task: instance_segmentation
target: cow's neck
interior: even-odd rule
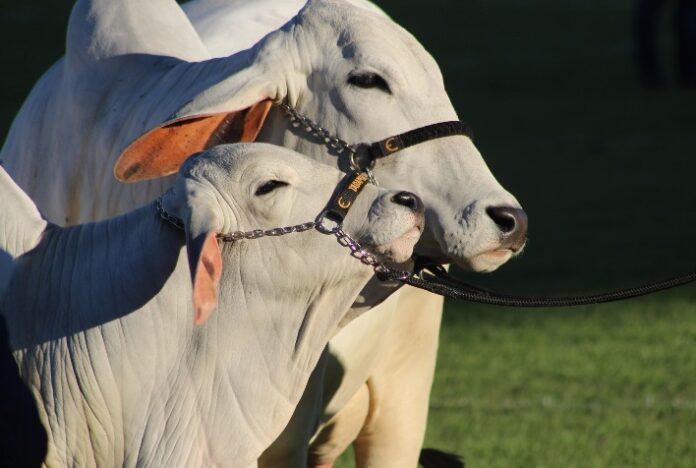
[[[154,410],[146,395],[163,394],[163,376],[172,365],[166,359],[168,348],[173,348],[173,327],[153,314],[156,309],[172,315],[191,301],[176,300],[177,283],[188,285],[188,271],[184,268],[186,259],[182,256],[183,234],[161,223],[153,204],[109,221],[63,229],[49,227],[37,248],[17,260],[11,285],[0,306],[6,316],[12,344],[22,375],[42,403],[38,409],[48,430],[52,447],[68,447],[65,452],[57,453],[51,447],[48,458],[56,465],[86,464],[95,466],[128,465],[125,460],[132,455],[132,441],[143,439],[148,430],[140,415]],[[109,450],[103,452],[102,437],[109,439]],[[102,434],[97,440],[91,436],[97,433]],[[153,308],[153,296],[159,304]]]
[[[297,253],[270,247],[286,242],[283,238],[249,241],[241,244],[223,247],[224,268],[218,306],[206,323],[194,330],[190,346],[195,352],[181,358],[187,361],[179,378],[190,381],[189,389],[208,389],[192,394],[181,393],[178,380],[174,386],[181,397],[197,403],[201,421],[206,421],[197,446],[211,446],[211,454],[221,457],[217,462],[234,459],[242,466],[255,460],[287,424],[328,341],[335,333],[345,312],[370,275],[369,269],[348,256],[330,269],[330,277],[318,275],[309,268],[305,271],[291,266],[291,258]],[[270,252],[284,252],[285,257],[271,263],[266,258]]]
[[[6,300],[12,301],[5,310],[18,313],[16,324],[45,324],[45,326],[21,327],[12,335],[16,337],[28,330],[34,332],[32,336],[24,335],[15,346],[21,348],[74,335],[128,316],[152,301],[175,270],[183,243],[183,235],[161,222],[153,206],[149,205],[125,215],[101,222],[66,228],[49,227],[44,233],[38,246],[18,260],[12,279],[13,292],[8,292]]]

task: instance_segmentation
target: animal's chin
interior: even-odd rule
[[[474,272],[483,273],[493,272],[512,258],[522,252],[507,248],[496,248],[494,249],[488,250],[475,255],[469,258],[458,260],[456,262],[460,267]]]
[[[423,226],[417,225],[411,228],[397,238],[389,242],[375,246],[371,250],[383,261],[391,263],[403,263],[409,260],[413,254],[413,250],[421,235]]]
[[[444,264],[453,263],[465,270],[480,273],[484,273],[493,272],[512,258],[520,254],[523,249],[516,249],[500,244],[492,246],[485,250],[471,253],[461,252],[459,244],[450,250],[441,245],[445,243],[425,242],[420,243],[416,252],[419,256],[427,258],[436,263]]]

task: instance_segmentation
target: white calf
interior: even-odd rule
[[[327,202],[343,174],[283,148],[258,144],[219,147],[188,160],[174,186],[161,200],[164,211],[182,220],[186,233],[163,221],[153,204],[99,223],[61,228],[44,221],[32,203],[0,167],[0,248],[11,261],[3,263],[0,305],[20,372],[39,402],[39,411],[49,434],[48,466],[251,466],[287,424],[329,339],[336,333],[354,299],[372,275],[372,269],[351,256],[334,238],[314,230],[285,236],[218,244],[217,233],[297,224],[313,220]],[[386,191],[367,185],[345,218],[345,230],[387,260],[401,261],[410,256],[423,224],[423,206],[413,194]]]

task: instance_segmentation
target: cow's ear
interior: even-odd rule
[[[186,159],[191,155],[222,143],[251,142],[256,139],[263,125],[272,104],[272,100],[264,100],[247,108],[232,112],[225,112],[203,115],[194,115],[168,122],[146,133],[129,145],[119,158],[114,168],[115,177],[121,182],[137,182],[169,175],[175,173]]]

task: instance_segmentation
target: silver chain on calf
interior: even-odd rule
[[[223,242],[230,243],[246,239],[249,240],[257,239],[265,237],[275,237],[289,234],[302,232],[316,228],[316,222],[307,222],[297,225],[269,229],[265,230],[259,229],[248,231],[239,231],[223,234],[218,234],[217,238]]]
[[[235,231],[228,233],[221,233],[216,236],[218,240],[227,243],[231,243],[243,240],[251,240],[266,237],[274,237],[311,230],[317,227],[319,223],[313,222],[307,222],[301,224],[264,230],[258,229],[247,231]],[[156,200],[156,208],[161,218],[174,226],[180,230],[186,230],[182,220],[168,213],[163,207],[161,197]]]
[[[364,264],[372,267],[377,273],[386,273],[392,271],[378,260],[377,257],[362,247],[362,245],[343,230],[340,224],[330,228],[324,226],[322,217],[319,222],[308,222],[296,225],[284,227],[280,227],[266,230],[258,229],[247,231],[235,231],[228,233],[221,233],[216,235],[217,239],[224,243],[232,243],[244,240],[250,240],[259,239],[265,237],[276,237],[289,234],[308,231],[312,229],[316,229],[323,234],[334,235],[340,245],[350,250],[350,255],[359,260]],[[162,202],[161,197],[156,200],[156,209],[161,219],[180,230],[186,230],[182,220],[168,213],[163,207]]]
[[[374,255],[367,251],[356,241],[348,234],[338,227],[333,234],[337,237],[339,244],[348,248],[351,252],[351,256],[355,257],[365,264],[372,267],[377,273],[385,273],[389,271],[388,267],[384,266]]]
[[[338,195],[333,199],[314,221],[307,222],[290,226],[267,229],[256,229],[248,231],[238,231],[217,234],[217,239],[225,243],[232,243],[244,240],[252,240],[267,237],[274,237],[316,229],[322,234],[335,236],[339,244],[349,250],[351,256],[359,260],[364,264],[372,267],[379,274],[396,273],[381,263],[376,256],[368,251],[342,228],[342,221],[355,200],[364,187],[368,177],[365,173],[357,171],[346,175],[339,185]],[[161,219],[174,226],[179,230],[184,230],[185,226],[182,220],[168,213],[164,208],[161,197],[156,200],[156,209]],[[402,277],[397,272],[396,277]],[[327,223],[333,222],[332,227]]]

